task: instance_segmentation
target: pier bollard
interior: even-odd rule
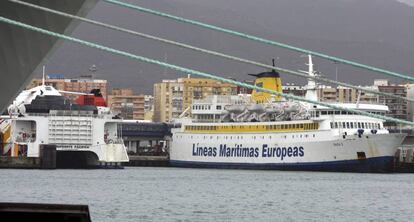
[[[56,169],[56,147],[55,145],[43,144],[44,145],[40,145],[39,150],[40,164],[40,168],[43,169]]]

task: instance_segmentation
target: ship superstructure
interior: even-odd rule
[[[322,106],[290,101],[284,101],[277,97],[269,94],[258,96],[255,90],[251,96],[244,95],[234,96],[213,96],[203,100],[195,101],[191,108],[192,120],[182,121],[182,127],[173,131],[173,139],[170,154],[171,164],[175,166],[194,167],[213,167],[292,170],[350,171],[367,172],[380,172],[392,170],[396,149],[402,143],[405,134],[390,134],[388,130],[384,128],[382,120]],[[355,109],[383,115],[389,110],[387,106],[376,104],[357,104],[335,104],[336,106]],[[306,98],[317,101],[316,84],[311,79],[307,86]],[[280,81],[276,80],[266,88],[279,90]],[[309,55],[309,75],[314,75],[312,59]],[[259,75],[255,83],[262,82],[264,75],[269,83],[269,74]],[[279,75],[272,74],[275,79]]]
[[[8,109],[12,121],[11,126],[11,139],[13,142],[13,150],[21,154],[30,157],[39,157],[39,147],[43,144],[51,144],[56,145],[57,153],[57,165],[61,164],[64,167],[71,167],[72,164],[77,167],[92,167],[119,166],[123,162],[128,162],[128,157],[125,146],[121,138],[119,126],[121,120],[111,113],[107,107],[96,106],[92,104],[88,105],[74,103],[67,98],[63,96],[55,89],[51,86],[42,85],[22,92]],[[76,159],[83,163],[76,163]],[[103,102],[100,97],[97,101]],[[77,101],[84,101],[84,98]],[[87,99],[92,100],[88,96]]]

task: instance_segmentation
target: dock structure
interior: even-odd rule
[[[89,209],[87,205],[77,205],[55,204],[14,203],[0,203],[0,218],[4,221],[63,221],[86,222],[90,222],[91,220]]]
[[[129,155],[148,156],[165,156],[168,152],[169,144],[171,140],[171,128],[176,127],[175,125],[166,123],[146,122],[129,122],[127,123],[122,123],[122,138],[128,150]]]
[[[171,139],[171,127],[177,127],[172,124],[163,123],[145,122],[129,122],[122,124],[122,137],[128,150],[129,158],[129,162],[124,164],[124,166],[137,167],[169,167],[169,146]]]
[[[40,146],[40,153],[39,157],[28,157],[23,155],[13,156],[0,156],[0,168],[23,169],[56,169],[56,145],[49,145],[45,144]]]
[[[403,132],[408,134],[404,141],[401,147],[397,150],[396,157],[396,165],[395,163],[396,172],[401,173],[414,173],[414,130],[407,130]]]
[[[169,156],[131,156],[130,154],[129,158],[129,162],[125,164],[125,166],[138,167],[136,166],[143,167],[168,167],[169,165]]]

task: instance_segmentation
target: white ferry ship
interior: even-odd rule
[[[387,172],[393,170],[394,158],[397,148],[405,138],[405,134],[391,133],[383,126],[383,120],[378,119],[316,105],[289,101],[283,101],[279,98],[263,92],[253,91],[251,98],[244,96],[214,96],[205,100],[194,102],[191,108],[193,119],[181,119],[182,124],[181,128],[174,128],[170,152],[170,162],[172,166],[185,167],[232,168],[291,170],[373,172]],[[257,74],[255,85],[270,89],[281,91],[281,81],[278,73],[274,71]],[[388,111],[388,107],[383,105],[358,104],[334,104],[342,107],[351,108],[384,115]],[[307,86],[306,98],[317,101],[316,83],[310,79]],[[309,75],[314,75],[312,59],[309,55]]]
[[[57,155],[57,166],[60,168],[115,168],[122,167],[120,163],[129,161],[126,148],[120,136],[118,124],[122,121],[110,112],[108,107],[98,106],[105,103],[99,91],[95,91],[96,95],[83,95],[77,99],[83,98],[89,103],[86,105],[81,101],[75,104],[62,95],[59,91],[52,87],[53,86],[42,85],[22,92],[8,109],[11,119],[11,138],[12,146],[8,152],[12,156],[16,156],[21,155],[29,157],[39,157],[39,147],[43,144],[49,144],[56,145]]]

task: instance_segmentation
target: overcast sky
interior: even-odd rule
[[[321,52],[404,73],[414,75],[414,7],[391,0],[279,0],[156,0],[123,0],[142,6],[201,21]],[[134,30],[217,51],[270,64],[271,58],[277,58],[278,66],[296,70],[305,68],[305,60],[300,54],[215,32],[118,7],[100,1],[87,17]],[[96,77],[110,80],[111,87],[131,87],[138,93],[152,93],[152,85],[163,79],[172,79],[186,76],[185,74],[138,62],[69,43],[65,43],[56,52],[49,61],[47,65],[48,72],[63,74],[68,77],[75,77],[88,72],[88,68],[94,64],[98,67]],[[214,73],[227,77],[233,77],[239,80],[250,79],[246,74],[266,71],[262,69],[209,56],[174,47],[81,23],[72,35],[76,37],[106,45],[140,55],[203,71]],[[374,78],[384,77],[338,64],[338,75],[340,81],[350,81],[356,84],[371,84]],[[335,73],[335,65],[327,61],[315,60],[318,70],[334,79]],[[304,83],[303,80],[282,75],[284,82]],[[414,4],[413,0],[399,0],[402,2]]]
[[[409,5],[414,6],[414,0],[396,0],[404,3],[405,3]]]

